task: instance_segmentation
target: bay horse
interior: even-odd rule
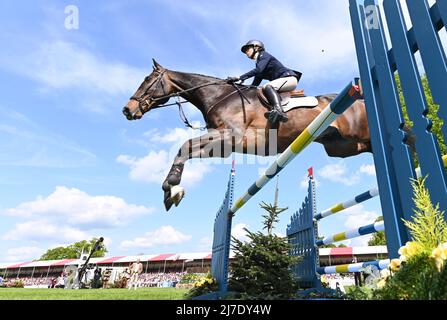
[[[162,186],[166,211],[169,211],[173,204],[178,205],[184,196],[184,190],[180,186],[184,165],[189,159],[214,157],[227,158],[234,152],[265,156],[273,156],[284,151],[295,139],[335,98],[337,94],[329,94],[317,96],[318,103],[317,107],[293,109],[287,113],[290,121],[272,126],[263,115],[267,110],[258,97],[258,88],[228,83],[224,80],[208,76],[174,71],[165,69],[153,59],[153,72],[147,76],[124,108],[123,113],[128,120],[137,120],[142,118],[144,114],[154,109],[163,107],[173,97],[181,97],[195,106],[202,114],[207,126],[208,132],[202,136],[186,141],[180,149]],[[372,151],[365,104],[363,100],[358,100],[331,124],[315,141],[322,144],[329,156],[345,158]],[[273,137],[275,140],[275,148],[271,147]],[[219,152],[215,152],[217,145]]]

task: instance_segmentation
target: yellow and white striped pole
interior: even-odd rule
[[[238,199],[230,210],[230,213],[233,215],[241,208],[274,177],[283,169],[300,153],[324,131],[329,127],[331,123],[357,100],[363,98],[359,84],[359,80],[357,77],[355,81],[350,83],[334,100],[331,104],[324,109],[312,122],[277,159],[257,181],[247,190],[243,196]]]

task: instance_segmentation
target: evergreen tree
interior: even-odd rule
[[[269,214],[263,216],[264,220],[264,229],[267,229],[267,234],[260,232],[255,233],[245,229],[248,235],[249,241],[244,243],[233,237],[233,242],[232,247],[235,253],[229,284],[230,290],[241,294],[243,299],[285,299],[292,298],[298,290],[298,284],[296,279],[291,271],[291,267],[299,261],[298,257],[289,256],[289,251],[291,247],[286,238],[273,234],[274,224],[278,222],[278,215],[288,208],[281,208],[263,203],[261,206]]]

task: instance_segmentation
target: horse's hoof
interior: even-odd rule
[[[171,196],[171,192],[169,191],[165,191],[164,196],[164,203],[166,211],[169,211],[173,204],[173,202]]]
[[[171,198],[175,205],[177,207],[184,197],[185,193],[185,192],[184,188],[177,185],[178,186],[172,186],[171,189]]]
[[[166,211],[168,212],[171,208],[173,204],[173,201],[170,199],[168,199],[164,201]]]
[[[167,198],[169,199],[165,199],[164,202],[165,207],[166,211],[169,211],[174,203],[173,202],[171,198]]]

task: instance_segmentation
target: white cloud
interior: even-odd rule
[[[161,184],[165,179],[180,148],[184,143],[190,139],[198,137],[202,134],[190,129],[174,128],[163,133],[156,129],[150,130],[142,135],[151,142],[163,146],[165,149],[157,151],[152,151],[144,157],[140,158],[134,156],[124,155],[119,155],[116,160],[119,163],[129,166],[130,170],[129,176],[131,180],[149,183]],[[201,181],[206,174],[212,171],[211,165],[212,159],[193,159],[186,162],[182,178],[182,186],[189,187],[195,185]],[[165,148],[169,148],[168,152]]]
[[[133,219],[140,216],[150,214],[155,209],[136,205],[128,204],[121,198],[113,196],[92,196],[78,189],[58,186],[53,193],[46,197],[39,196],[36,200],[20,204],[15,208],[6,209],[1,212],[7,215],[28,218],[44,218],[70,225],[81,226],[86,229],[93,228],[115,227],[124,225],[128,223]]]
[[[308,174],[304,174],[302,179],[299,183],[300,188],[303,189],[308,189],[309,183],[309,181]],[[314,175],[314,182],[317,189],[320,185],[320,181]]]
[[[196,131],[189,129],[178,128],[174,128],[169,130],[163,134],[157,129],[151,130],[144,133],[143,136],[148,137],[150,141],[164,144],[177,145],[182,144],[190,139],[200,136],[200,134]],[[180,146],[176,147],[179,148]]]
[[[127,93],[136,91],[139,84],[143,81],[145,74],[142,70],[128,66],[118,62],[105,62],[105,59],[92,53],[86,49],[69,42],[63,41],[50,42],[42,43],[40,47],[29,51],[33,53],[23,57],[21,65],[9,66],[22,74],[38,81],[49,88],[56,89],[63,89],[80,88],[89,91],[99,91],[104,93],[113,95]]]
[[[359,170],[360,172],[370,176],[376,176],[375,165],[369,165],[365,164],[361,166]]]
[[[198,30],[195,30],[196,35],[197,35],[206,47],[215,54],[219,54],[219,51],[211,40],[208,39],[203,33]]]
[[[347,166],[343,163],[339,163],[337,164],[330,164],[325,166],[318,171],[319,175],[333,182],[340,183],[347,186],[351,186],[360,183],[360,178],[358,173],[349,173]]]
[[[327,2],[317,10],[313,10],[311,15],[305,12],[310,8],[303,10],[291,10],[291,3],[274,3],[266,0],[260,7],[261,12],[245,20],[244,33],[247,37],[252,34],[263,34],[269,41],[271,52],[281,52],[284,57],[283,61],[292,68],[298,68],[305,73],[305,77],[314,81],[321,81],[321,74],[330,69],[332,74],[327,77],[335,79],[338,75],[345,74],[347,65],[351,68],[356,68],[356,59],[351,26],[342,17],[348,18],[348,6],[342,6]]]
[[[179,231],[168,225],[169,226],[164,226],[159,229],[145,233],[143,236],[121,242],[120,249],[127,250],[139,248],[150,248],[155,246],[164,245],[174,245],[183,243],[190,240],[193,236],[186,235]]]
[[[41,94],[59,98],[63,97],[70,100],[65,104],[58,104],[63,107],[67,104],[72,110],[82,108],[82,112],[86,111],[96,114],[106,114],[110,112],[110,105],[116,106],[117,97],[124,95],[128,96],[132,95],[143,81],[145,76],[151,72],[150,68],[143,70],[117,61],[110,60],[87,48],[71,42],[60,40],[51,41],[51,40],[37,42],[27,37],[21,37],[20,41],[27,41],[26,51],[22,46],[16,49],[11,48],[2,55],[0,53],[0,68],[12,73],[34,80],[37,84],[37,91]],[[121,109],[126,100],[122,100],[118,107]]]
[[[76,228],[66,226],[52,223],[44,220],[34,220],[16,224],[15,228],[7,233],[2,238],[5,240],[11,240],[15,241],[22,240],[39,242],[42,241],[53,241],[74,242],[91,238],[91,236],[84,232]]]
[[[373,236],[374,235],[366,235],[364,236],[358,237],[351,240],[351,246],[354,247],[364,247],[368,246],[368,242],[370,241]]]
[[[160,184],[164,181],[172,165],[172,159],[168,154],[168,152],[162,150],[158,152],[151,151],[146,157],[140,158],[123,155],[118,156],[117,162],[130,166],[130,173],[129,175],[132,180],[137,181]],[[191,160],[186,163],[182,178],[182,185],[187,187],[195,185],[201,181],[207,172],[208,174],[212,170],[209,164],[207,164],[202,161],[197,161]]]
[[[201,251],[212,251],[213,242],[213,238],[209,237],[204,237],[200,239],[198,249],[196,250]]]
[[[237,239],[243,242],[245,242],[249,241],[249,238],[247,236],[247,232],[243,229],[246,228],[248,229],[248,225],[242,223],[238,223],[240,224],[237,224],[232,228],[231,235]]]
[[[209,26],[208,37],[216,36],[220,30],[214,27],[218,24],[239,26],[239,31],[236,35],[230,32],[220,32],[219,36],[226,41],[221,42],[233,45],[237,40],[241,44],[252,38],[262,38],[270,52],[275,55],[287,65],[304,71],[305,79],[314,82],[321,82],[321,75],[325,74],[326,80],[335,81],[346,74],[346,70],[356,70],[357,62],[349,13],[349,7],[345,0],[335,1],[313,1],[304,3],[292,1],[273,2],[269,0],[260,0],[255,3],[249,1],[238,3],[238,7],[235,11],[232,5],[224,6],[220,4],[210,2],[206,3],[195,1],[182,2],[174,1],[162,1],[168,5],[178,10],[194,16],[205,25]],[[228,45],[221,45],[217,43],[218,51],[228,50]],[[257,14],[252,14],[254,9]],[[331,70],[329,75],[326,70]]]
[[[364,205],[360,204],[345,210],[337,216],[339,219],[343,219],[344,223],[344,229],[335,231],[332,233],[336,233],[343,232],[357,229],[360,227],[368,225],[374,223],[380,215],[374,211],[366,211]],[[373,234],[362,236],[336,243],[336,245],[343,244],[347,246],[353,247],[357,247],[368,246],[368,241],[372,238]],[[330,234],[324,235],[326,236]]]
[[[113,242],[112,238],[108,237],[104,237],[104,241],[103,241],[106,246],[106,247],[110,247]]]
[[[6,254],[5,261],[12,262],[19,262],[30,261],[38,259],[44,252],[44,250],[40,248],[36,247],[19,247],[17,248],[11,248],[6,251]]]
[[[373,211],[369,211],[365,210],[365,207],[361,204],[356,205],[356,206],[349,208],[345,210],[343,218],[345,221],[345,227],[349,230],[358,228],[375,222],[375,221],[379,216],[378,212]]]

